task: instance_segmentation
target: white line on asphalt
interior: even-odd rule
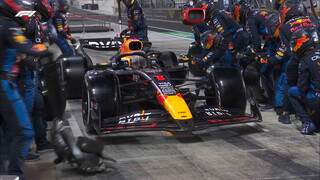
[[[164,28],[157,27],[153,26],[147,26],[155,29],[170,31],[172,32],[185,33],[189,33],[187,32],[175,30]],[[175,37],[183,39],[192,40],[194,39],[192,38],[188,38],[174,35],[168,34],[162,32],[158,32],[158,33],[165,34],[166,35]]]
[[[75,118],[72,114],[73,113],[69,113],[70,115],[70,117],[66,119],[68,120],[68,121],[73,134],[76,137],[83,136],[83,134]],[[66,109],[70,109],[70,103],[67,102],[66,107]]]
[[[180,39],[179,38],[181,39],[188,40],[189,40],[189,41],[193,39],[189,38],[187,38],[179,36],[168,34],[161,32],[152,31],[158,33],[162,35],[165,35],[171,37]]]
[[[172,32],[183,33],[188,33],[192,34],[193,33],[187,32],[176,30],[165,28],[158,27],[152,26],[147,26],[155,29],[156,29],[168,31]],[[193,38],[188,38],[174,35],[170,34],[167,34],[162,32],[152,31],[155,32],[166,35],[172,37],[184,39],[189,40],[193,40]],[[119,25],[119,23],[115,23],[113,24]],[[122,24],[122,26],[127,26],[123,24]]]

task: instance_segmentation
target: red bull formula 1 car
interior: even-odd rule
[[[88,133],[106,134],[111,133],[138,131],[153,131],[157,130],[178,131],[185,131],[190,132],[207,128],[211,126],[263,121],[255,100],[247,91],[240,70],[235,67],[212,66],[207,71],[205,76],[193,78],[187,78],[188,68],[179,64],[176,55],[172,52],[142,51],[143,47],[143,43],[137,39],[127,38],[121,45],[119,52],[110,63],[104,64],[97,64],[90,70],[86,72],[84,79],[82,106],[83,121]],[[246,112],[248,106],[249,113]]]

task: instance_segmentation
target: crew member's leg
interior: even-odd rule
[[[26,107],[18,92],[15,84],[6,80],[0,80],[0,112],[3,116],[3,120],[6,125],[8,134],[7,134],[10,139],[8,142],[9,154],[9,161],[8,174],[23,176],[22,168],[23,162],[28,153],[31,144],[33,139],[34,134],[33,130]]]
[[[35,132],[35,142],[37,147],[37,151],[40,152],[49,151],[47,150],[52,150],[53,148],[50,142],[48,141],[47,136],[47,123],[45,119],[43,118],[44,116],[44,102],[43,97],[39,91],[37,91],[35,99],[35,102],[32,115],[33,121],[33,125]]]
[[[286,75],[285,73],[281,73],[276,82],[275,91],[275,109],[278,116],[278,121],[284,124],[289,124],[291,123],[289,113],[289,112],[285,110],[287,109],[286,107],[288,102],[284,102],[289,100],[287,98],[287,92],[286,94],[287,88],[287,80]]]
[[[296,86],[289,88],[289,91],[288,89],[290,103],[291,103],[298,117],[299,117],[303,124],[301,131],[302,134],[306,134],[308,135],[313,133],[316,129],[316,128],[307,111],[305,105],[305,103],[303,103],[304,97],[305,99],[303,92]]]

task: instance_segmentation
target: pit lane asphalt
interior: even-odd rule
[[[300,126],[296,121],[290,125],[285,125],[278,123],[274,112],[262,112],[264,121],[258,124],[253,123],[211,128],[207,130],[196,132],[194,137],[188,138],[171,136],[164,132],[147,132],[118,134],[101,137],[88,136],[97,139],[105,145],[105,151],[117,161],[118,170],[113,172],[88,176],[75,171],[66,164],[54,165],[53,161],[55,157],[54,153],[46,153],[41,155],[41,161],[26,164],[26,171],[27,179],[34,180],[76,180],[80,179],[145,180],[166,180],[170,179],[193,180],[211,180],[273,179],[320,179],[320,135],[308,136],[301,135],[296,128]],[[149,35],[155,49],[163,51],[171,50],[179,54],[186,51],[191,40],[157,32],[150,32]],[[73,133],[77,136],[86,136],[82,120],[80,100],[67,101],[66,119],[71,126]],[[88,54],[92,57],[95,63],[108,60],[114,52],[107,52],[88,50]],[[89,34],[73,34],[78,38],[113,37],[114,33],[91,33]],[[52,51],[60,52],[53,46]]]

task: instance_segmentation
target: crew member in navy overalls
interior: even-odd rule
[[[52,22],[55,28],[56,28],[57,34],[56,36],[53,36],[53,40],[57,45],[61,51],[64,57],[69,57],[75,55],[75,52],[73,48],[69,45],[68,40],[70,40],[72,44],[76,43],[76,40],[71,36],[70,29],[68,23],[67,17],[67,13],[69,10],[69,5],[67,1],[68,0],[59,0],[58,3],[58,8],[54,14],[52,20]]]
[[[27,54],[33,56],[40,56],[48,54],[46,47],[43,44],[33,45],[24,35],[21,28],[23,26],[29,21],[28,17],[21,18],[15,17],[18,12],[24,10],[33,10],[30,6],[32,2],[23,1],[1,0],[0,3],[0,78],[0,102],[1,128],[5,128],[5,136],[6,140],[5,144],[1,144],[0,147],[1,155],[4,151],[8,157],[4,157],[9,160],[9,165],[5,173],[7,174],[20,176],[23,180],[23,173],[22,168],[23,162],[28,153],[31,144],[33,139],[34,133],[27,109],[19,93],[15,79],[19,72],[19,69],[17,63],[17,59],[22,60],[24,55],[21,54]],[[33,61],[24,62],[31,67],[35,65]],[[0,159],[0,164],[3,168],[3,159]],[[18,58],[18,53],[22,55]]]
[[[143,41],[149,41],[148,38],[148,29],[145,17],[141,6],[137,0],[123,0],[124,4],[125,4],[127,9],[128,27],[133,35]]]

